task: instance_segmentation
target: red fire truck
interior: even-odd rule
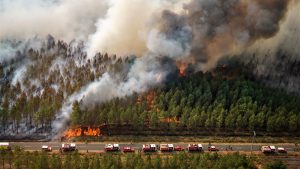
[[[271,150],[270,146],[262,146],[261,149],[262,153],[268,154],[273,153],[272,148]]]
[[[217,149],[216,146],[209,146],[208,149],[208,151],[219,151],[218,147]]]
[[[282,147],[278,147],[277,149],[278,153],[284,153],[282,154],[287,153],[287,150],[286,149]]]
[[[131,153],[136,151],[131,147],[124,147],[123,150],[124,153]]]
[[[42,147],[42,151],[49,152],[53,151],[52,150],[52,147],[47,145],[43,145]]]
[[[172,144],[160,144],[160,151],[165,152],[169,152],[174,151],[174,145]]]
[[[177,151],[184,151],[184,148],[181,146],[175,146],[174,150]]]
[[[77,151],[76,144],[74,143],[63,143],[60,149],[60,152],[70,152]]]
[[[188,151],[191,152],[199,151],[203,151],[203,147],[202,144],[189,144],[188,147]]]
[[[106,144],[105,147],[105,151],[108,152],[119,151],[120,149],[120,148],[119,144]]]
[[[156,144],[144,144],[142,148],[143,152],[156,152],[157,150]]]

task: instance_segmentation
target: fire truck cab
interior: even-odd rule
[[[53,151],[52,150],[52,147],[47,145],[43,145],[42,147],[42,151],[49,152]]]
[[[157,150],[156,144],[144,144],[142,148],[143,152],[156,152]]]
[[[160,151],[165,152],[169,152],[174,151],[174,145],[172,144],[160,144]]]
[[[275,153],[276,151],[276,147],[274,146],[269,146],[271,150],[272,153]]]
[[[63,143],[61,149],[60,147],[60,152],[70,152],[77,151],[76,144],[74,143],[69,143],[71,144],[67,143]]]
[[[105,151],[108,152],[119,151],[120,149],[120,148],[119,144],[106,144],[105,147]]]
[[[272,148],[271,150],[270,146],[262,146],[261,149],[262,153],[266,154],[270,154],[273,153]]]
[[[189,144],[188,146],[188,150],[189,152],[193,152],[197,151],[200,152],[198,151],[203,151],[203,147],[202,144]]]
[[[215,147],[217,146],[209,146],[208,149],[208,151],[220,151]]]
[[[287,153],[287,150],[286,149],[282,147],[278,147],[277,149],[278,153],[283,153],[281,154]]]
[[[184,151],[184,148],[181,146],[175,146],[174,151]]]

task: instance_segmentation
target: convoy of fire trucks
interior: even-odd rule
[[[147,152],[158,152],[156,151],[164,152],[185,151],[185,150],[189,152],[204,152],[204,148],[203,148],[202,144],[188,144],[187,148],[178,145],[174,147],[174,144],[162,144],[158,145],[154,144],[143,144],[141,148],[142,149],[136,149],[140,152],[141,151],[146,153]],[[118,152],[122,151],[125,153],[131,153],[136,152],[134,148],[130,146],[125,146],[121,149],[120,145],[118,144],[106,144],[104,150],[107,152]],[[282,147],[278,147],[265,145],[261,147],[261,152],[265,154],[273,154],[278,153],[282,154],[283,153],[287,153],[286,149]],[[63,143],[59,149],[61,153],[78,151],[77,147],[75,143]],[[0,150],[11,150],[11,146],[9,142],[0,142]],[[48,145],[42,145],[41,150],[46,152],[50,152],[52,151],[52,147]],[[212,151],[219,151],[219,150],[216,146],[209,144],[207,150],[211,152]],[[232,150],[232,147],[230,146],[229,150]],[[226,150],[228,150],[227,147]]]

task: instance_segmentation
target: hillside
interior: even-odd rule
[[[51,128],[52,122],[60,112],[61,107],[68,97],[86,85],[100,77],[106,72],[110,72],[114,74],[123,70],[130,61],[129,59],[119,59],[114,56],[108,57],[108,54],[96,54],[92,60],[88,59],[81,43],[73,42],[68,44],[62,41],[55,41],[52,36],[48,36],[47,40],[40,42],[40,48],[33,48],[29,47],[11,54],[15,59],[8,61],[3,61],[0,65],[0,101],[1,105],[0,110],[0,123],[1,129],[0,133],[4,134],[13,135],[20,133],[25,134],[29,134],[35,132],[41,133],[46,132],[51,132]]]
[[[102,97],[108,97],[100,92],[93,100],[92,106],[83,104],[83,100],[73,100],[71,104],[69,126],[74,127],[81,126],[86,127],[93,127],[106,126],[103,131],[107,133],[107,126],[111,128],[110,134],[140,134],[144,133],[162,135],[201,134],[210,135],[211,132],[239,132],[256,130],[268,134],[284,132],[292,133],[298,131],[300,126],[300,100],[299,95],[288,93],[284,90],[268,87],[255,79],[253,74],[245,69],[243,64],[230,61],[208,73],[194,72],[192,64],[183,70],[174,70],[166,83],[155,86],[143,92],[116,97],[109,101],[101,102]],[[136,57],[126,57],[120,58],[99,53],[89,59],[83,49],[84,45],[80,43],[72,43],[68,44],[62,41],[55,41],[53,37],[49,36],[38,49],[29,48],[16,52],[17,59],[1,63],[0,69],[1,81],[0,91],[1,105],[0,122],[2,135],[14,135],[20,133],[27,135],[35,133],[51,133],[53,122],[61,113],[61,108],[74,94],[83,90],[91,83],[100,79],[107,73],[119,80],[126,79],[130,68],[136,61]]]

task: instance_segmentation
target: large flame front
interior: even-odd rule
[[[88,136],[99,136],[101,135],[101,131],[100,128],[96,128],[88,127],[87,129],[83,129],[83,127],[77,127],[75,128],[71,128],[66,131],[64,135],[64,137],[68,139],[73,137]]]

